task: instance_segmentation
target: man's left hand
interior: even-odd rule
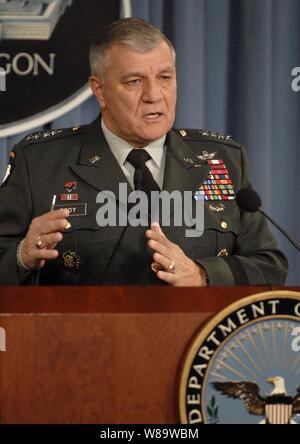
[[[168,240],[168,239],[162,231],[158,223],[151,223],[151,229],[147,230],[145,234],[148,239],[148,245],[154,252],[153,257],[154,261],[158,263],[164,269],[157,272],[157,277],[173,286],[207,286],[205,273],[202,267],[186,256],[182,249],[177,245]]]

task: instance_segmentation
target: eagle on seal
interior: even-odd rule
[[[218,391],[230,398],[242,400],[248,412],[253,415],[266,416],[265,424],[288,424],[292,423],[292,416],[296,414],[300,414],[300,385],[297,389],[297,394],[293,397],[289,396],[286,390],[284,377],[278,376],[267,378],[268,383],[273,384],[273,389],[268,397],[264,397],[258,392],[260,391],[259,387],[256,383],[247,381],[233,382],[212,382],[213,387]]]

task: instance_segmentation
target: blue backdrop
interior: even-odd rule
[[[295,238],[300,239],[300,206],[299,202],[300,188],[300,152],[298,146],[300,138],[300,92],[294,92],[291,87],[293,67],[300,66],[300,0],[132,0],[133,16],[145,18],[161,28],[174,44],[177,54],[177,65],[179,90],[176,127],[208,128],[227,133],[246,146],[250,158],[253,182],[262,197],[264,206]],[[96,101],[92,98],[76,109],[50,124],[55,128],[87,123],[98,114]],[[290,268],[287,284],[300,285],[300,254],[278,233],[274,231],[281,247],[288,256]],[[24,135],[20,134],[8,139],[0,139],[0,174],[4,174],[8,150]]]

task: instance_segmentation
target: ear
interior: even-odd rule
[[[89,83],[91,90],[92,88],[93,93],[95,96],[100,105],[101,109],[104,109],[105,107],[105,102],[103,94],[103,88],[104,82],[100,77],[93,75],[89,77]]]

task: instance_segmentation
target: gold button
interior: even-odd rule
[[[226,221],[222,221],[221,224],[221,226],[224,230],[228,228],[228,225]]]
[[[228,251],[225,247],[224,249],[222,249],[218,252],[217,256],[220,257],[224,257],[229,255]]]
[[[180,130],[179,132],[183,138],[184,137],[187,135],[187,134],[185,130]]]

